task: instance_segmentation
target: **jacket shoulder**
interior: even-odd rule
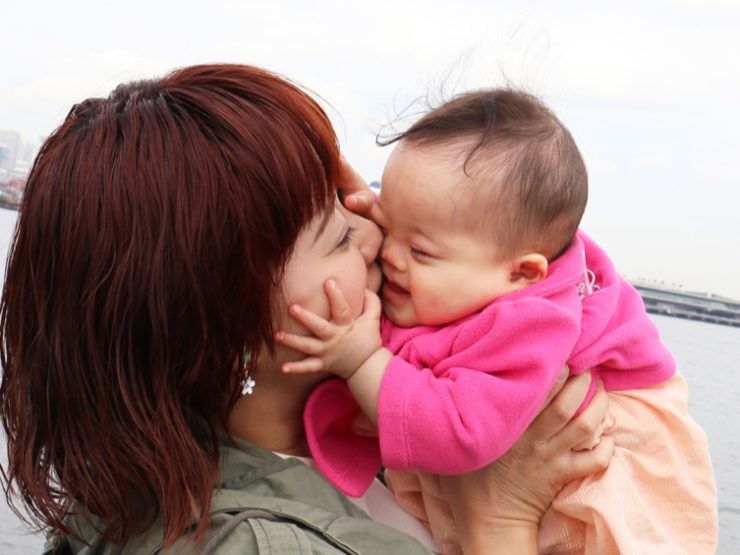
[[[235,515],[224,514],[214,515],[210,528],[203,544],[197,546],[182,540],[166,550],[157,551],[157,555],[281,555],[285,554],[308,555],[356,555],[382,553],[390,555],[421,555],[430,553],[418,543],[395,530],[370,522],[359,522],[354,518],[339,517],[328,526],[323,525],[317,526],[310,517],[303,521],[303,517],[286,517],[269,514],[253,514],[261,511],[248,510]]]
[[[256,517],[245,519],[238,519],[238,515],[219,514],[212,517],[210,527],[203,544],[197,545],[182,539],[171,547],[159,551],[158,555],[273,555],[289,553],[300,555],[316,553],[330,555],[336,555],[343,552],[334,550],[326,550],[325,546],[312,540],[309,533],[293,523]]]

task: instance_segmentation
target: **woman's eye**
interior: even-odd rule
[[[356,231],[356,228],[352,226],[349,226],[337,246],[338,249],[344,250],[349,246],[354,235]]]

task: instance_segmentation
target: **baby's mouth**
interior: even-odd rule
[[[406,296],[409,294],[407,290],[403,288],[386,278],[383,284],[383,294],[389,294],[392,296]]]

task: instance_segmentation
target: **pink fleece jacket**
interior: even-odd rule
[[[550,265],[547,278],[525,289],[498,298],[481,311],[442,327],[398,328],[386,320],[382,325],[383,344],[395,355],[384,373],[379,397],[378,438],[356,435],[351,426],[360,409],[342,380],[328,380],[314,390],[305,408],[304,419],[309,447],[320,471],[338,488],[352,497],[364,494],[382,464],[398,470],[416,469],[438,474],[455,474],[476,470],[504,454],[532,422],[565,363],[575,375],[590,369],[594,377],[602,379],[607,390],[639,389],[661,383],[675,374],[675,361],[662,343],[637,291],[617,274],[608,256],[581,231],[568,250]],[[587,268],[593,273],[595,286],[591,292]],[[593,396],[595,380],[584,404]]]

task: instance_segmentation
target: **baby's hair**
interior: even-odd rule
[[[562,253],[574,236],[586,206],[588,191],[588,182],[585,164],[569,131],[539,99],[525,92],[510,88],[496,88],[460,94],[428,113],[405,131],[383,143],[387,144],[402,141],[418,146],[442,146],[456,143],[473,144],[467,151],[463,169],[467,176],[471,164],[475,165],[477,183],[490,183],[493,195],[476,195],[474,204],[486,211],[486,220],[493,222],[497,240],[505,254],[515,254],[524,250],[540,252],[552,260]]]

